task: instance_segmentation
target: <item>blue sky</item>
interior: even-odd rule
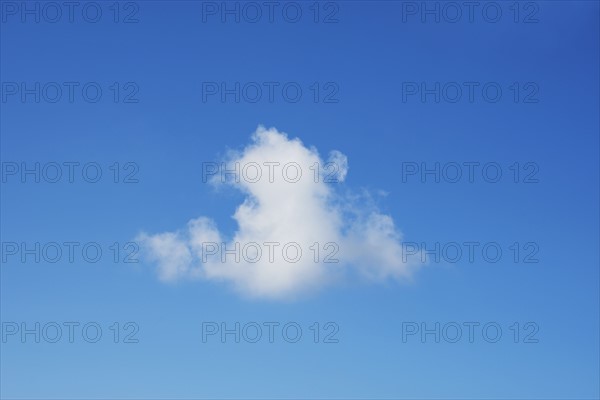
[[[7,398],[599,398],[599,103],[599,7],[596,1],[483,2],[469,22],[467,7],[457,22],[446,3],[427,2],[427,8],[439,7],[440,23],[417,2],[281,2],[270,21],[264,4],[259,21],[239,2],[240,18],[222,12],[221,2],[159,1],[82,3],[70,21],[65,7],[59,22],[45,3],[26,3],[41,14],[22,14],[21,2],[1,1],[1,203],[2,267],[0,271],[2,337],[0,396]],[[202,163],[222,161],[231,149],[243,152],[260,124],[300,139],[307,150],[313,146],[324,161],[334,149],[348,157],[347,177],[331,189],[344,200],[357,193],[370,193],[371,200],[361,200],[358,209],[390,217],[405,243],[424,244],[426,249],[469,241],[501,247],[503,257],[494,264],[477,252],[473,263],[464,255],[456,262],[430,260],[405,278],[367,279],[351,261],[343,278],[296,296],[253,296],[236,289],[230,278],[161,280],[158,266],[143,248],[134,257],[138,263],[124,263],[125,245],[143,234],[184,231],[188,221],[205,215],[230,239],[238,228],[232,214],[248,195],[242,191],[202,182]],[[264,328],[258,343],[213,335],[202,341],[207,322],[225,323],[229,329],[255,322]],[[31,248],[55,243],[79,242],[72,263],[64,253],[55,264],[10,247],[15,243]],[[299,324],[304,334],[297,343],[289,343],[277,330],[272,344],[266,338],[268,322]],[[458,163],[463,175],[455,184],[445,175],[406,175],[407,167],[434,168],[437,162],[449,174]],[[368,267],[385,268],[376,259],[394,244],[365,250]],[[86,261],[79,249],[92,242],[104,252],[99,262]],[[104,332],[96,344],[84,339],[80,329],[91,322]],[[486,323],[502,328],[502,336],[495,344],[480,331]],[[440,323],[439,344],[433,334],[404,336],[410,327],[433,329]],[[254,103],[251,90],[268,82],[275,86],[271,102],[267,91]],[[502,176],[495,184],[480,171],[483,165],[499,166]],[[460,325],[463,335],[455,344],[441,330]],[[237,81],[250,91],[221,97],[221,85],[234,90]],[[96,183],[86,182],[80,171],[89,162],[88,181],[98,167],[103,174]],[[294,103],[282,90],[283,86],[302,89],[302,97]],[[62,327],[62,338],[51,344],[53,322]],[[40,183],[33,174],[21,176],[23,166],[32,169],[40,165]],[[21,336],[23,326],[33,331],[40,323],[40,342],[32,334]],[[54,163],[61,165],[62,178],[51,184]],[[68,340],[67,322],[77,322],[73,343]],[[324,343],[324,336],[337,326],[336,343]],[[478,163],[471,183],[465,163]],[[471,343],[465,323],[478,323]],[[65,163],[75,163],[72,184]],[[319,323],[319,343],[314,343],[314,322]],[[422,93],[438,84],[440,95]],[[117,262],[113,261],[115,241],[121,250]],[[298,7],[303,12],[298,22],[291,22]],[[293,234],[307,226],[288,226]],[[58,85],[63,95],[52,103]],[[216,83],[219,93],[205,92]],[[93,102],[98,86],[103,96]],[[456,87],[463,95],[454,103]],[[495,9],[503,14],[493,23]]]

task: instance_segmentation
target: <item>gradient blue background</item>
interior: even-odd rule
[[[3,322],[96,321],[105,328],[115,322],[135,321],[140,327],[137,344],[114,344],[108,331],[100,343],[22,343],[14,338],[1,345],[1,394],[3,398],[599,398],[599,167],[599,2],[540,1],[537,24],[514,23],[506,1],[500,23],[486,23],[478,13],[474,23],[421,23],[416,16],[403,24],[401,2],[339,2],[338,24],[313,23],[309,15],[294,25],[277,16],[274,23],[221,23],[217,16],[203,23],[201,2],[141,1],[136,24],[114,24],[108,16],[99,23],[23,23],[12,17],[1,25],[1,81],[97,81],[105,88],[113,82],[137,82],[139,104],[112,103],[108,91],[100,102],[23,103],[13,98],[1,104],[1,161],[97,161],[104,166],[132,161],[139,165],[138,184],[89,183],[3,183],[1,190],[1,241],[97,241],[104,245],[131,240],[139,231],[160,232],[181,228],[191,218],[208,214],[228,233],[235,227],[230,217],[241,198],[238,193],[217,193],[201,180],[201,162],[218,160],[227,148],[243,147],[258,124],[273,126],[318,148],[322,154],[337,148],[349,157],[350,170],[345,186],[389,191],[379,206],[392,216],[408,241],[497,241],[506,247],[513,242],[538,242],[538,264],[513,263],[508,255],[498,264],[468,263],[430,265],[417,274],[412,284],[345,284],[296,302],[249,301],[232,293],[227,287],[209,282],[160,283],[151,264],[27,263],[12,259],[1,267],[1,318]],[[406,162],[536,162],[540,167],[538,184],[514,184],[508,176],[499,183],[439,183],[401,180],[400,164]],[[238,343],[201,340],[201,322],[297,321],[302,327],[334,320],[340,327],[338,344],[314,344],[308,330],[300,343]],[[202,81],[296,81],[305,89],[313,82],[336,82],[340,89],[336,104],[313,103],[307,91],[300,102],[202,102]],[[494,81],[506,88],[513,82],[535,82],[539,85],[538,104],[514,103],[506,89],[500,102],[421,103],[417,98],[402,103],[401,82]],[[439,343],[401,340],[402,321],[500,323],[502,327],[534,320],[540,327],[535,344],[514,343],[508,329],[499,343]]]

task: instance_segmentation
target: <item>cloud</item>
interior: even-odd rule
[[[185,228],[178,231],[155,234],[142,233],[137,239],[146,257],[157,265],[159,279],[167,282],[185,279],[201,279],[228,283],[241,294],[253,297],[280,299],[298,296],[323,288],[349,276],[359,275],[373,282],[410,278],[420,264],[418,257],[412,258],[403,254],[402,235],[398,231],[391,216],[381,214],[368,194],[357,195],[342,191],[341,184],[348,174],[348,158],[339,151],[332,151],[325,163],[315,148],[308,148],[297,138],[291,139],[284,133],[259,126],[248,145],[241,152],[231,152],[222,163],[205,163],[203,173],[205,179],[215,185],[227,185],[241,191],[246,196],[233,215],[238,229],[226,239],[213,220],[204,216],[190,220]]]

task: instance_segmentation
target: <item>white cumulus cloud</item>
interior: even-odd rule
[[[154,234],[142,233],[137,238],[146,257],[156,264],[159,278],[164,281],[175,281],[183,279],[201,279],[228,283],[241,294],[253,297],[280,299],[294,297],[325,287],[349,276],[361,276],[371,281],[409,278],[421,264],[418,256],[408,257],[402,251],[402,235],[397,229],[391,216],[382,214],[370,201],[361,201],[362,196],[352,195],[340,188],[349,170],[347,157],[339,151],[332,151],[325,162],[316,149],[307,147],[297,138],[291,139],[284,133],[259,126],[248,145],[240,152],[231,153],[223,163],[208,165],[205,171],[214,185],[231,185],[246,196],[233,215],[238,227],[234,234],[224,235],[213,220],[204,216],[190,220],[185,228],[177,231]]]

